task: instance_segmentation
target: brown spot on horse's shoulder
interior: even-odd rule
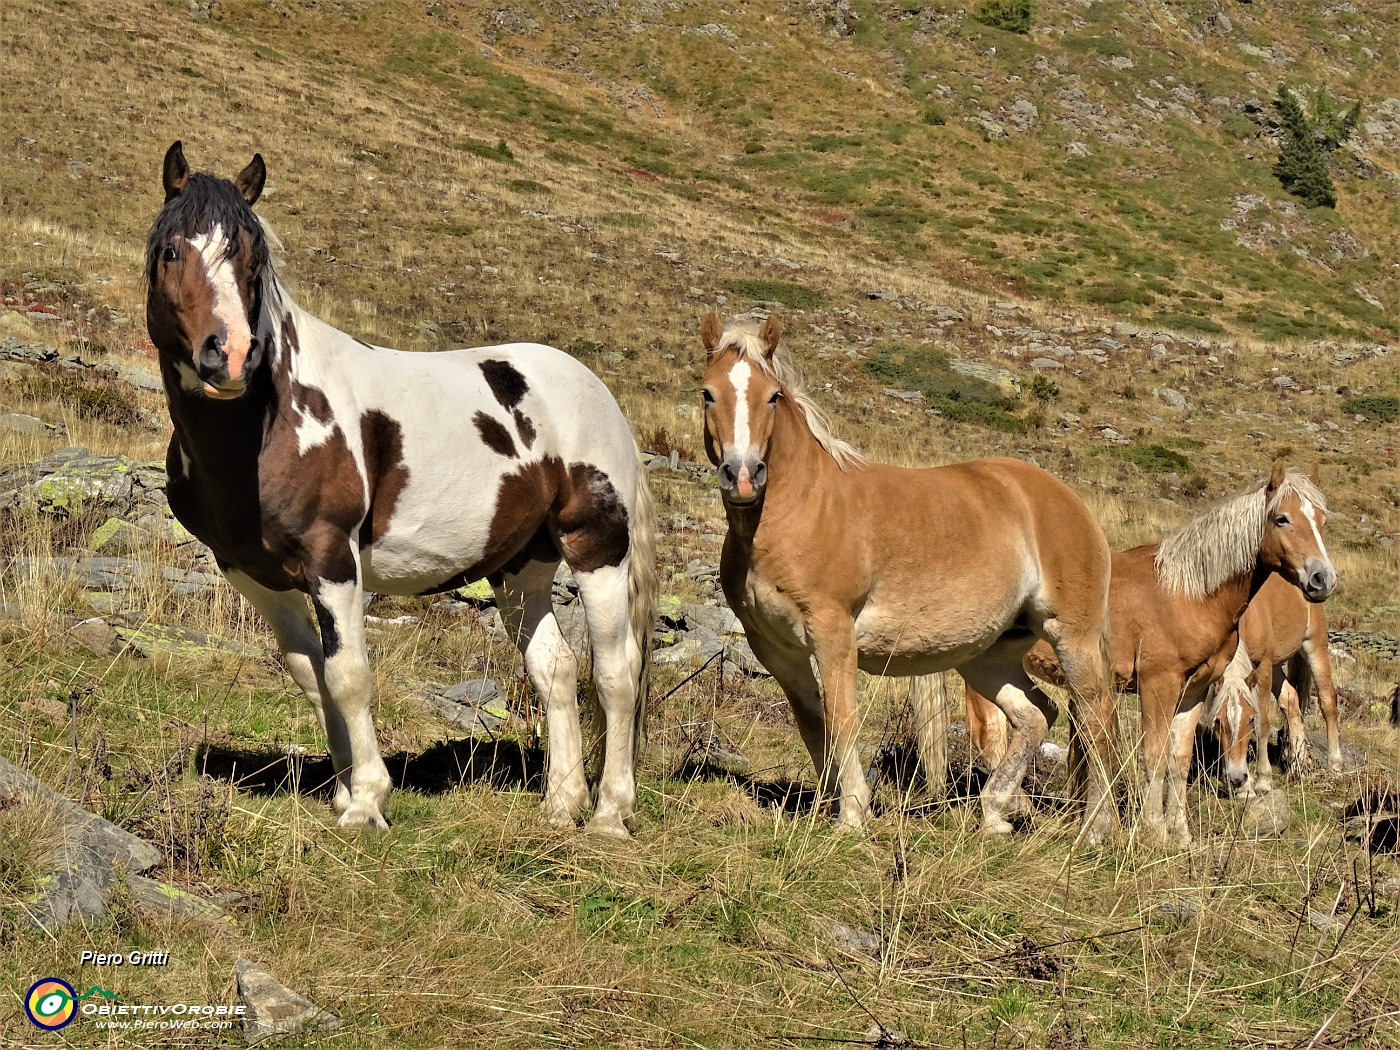
[[[510,458],[516,458],[517,454],[514,442],[507,428],[500,422],[483,411],[476,411],[473,421],[485,445],[499,455]]]
[[[480,367],[486,382],[496,400],[506,409],[512,409],[522,401],[529,388],[524,376],[509,362],[497,359],[489,359],[481,362]]]
[[[629,519],[627,507],[608,475],[592,464],[576,463],[569,466],[566,473],[567,487],[558,516],[558,526],[568,563],[575,572],[590,572],[600,568],[619,565],[627,555],[630,545]]]
[[[370,497],[370,502],[365,520],[361,527],[359,541],[362,548],[376,542],[387,533],[400,497],[409,480],[410,472],[404,460],[402,428],[398,421],[377,410],[369,410],[361,418],[361,436]]]

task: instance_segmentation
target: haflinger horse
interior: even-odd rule
[[[593,804],[582,752],[575,659],[552,612],[551,585],[561,557],[575,573],[591,639],[594,682],[605,726],[604,760],[590,830],[624,838],[636,807],[634,766],[656,588],[653,510],[630,427],[604,384],[561,350],[528,342],[436,353],[405,352],[364,344],[298,307],[273,269],[265,229],[252,210],[267,177],[259,155],[233,181],[190,171],[178,141],[164,160],[165,203],[149,235],[146,260],[148,329],[159,358],[174,430],[167,457],[170,505],[180,522],[211,548],[228,581],[269,621],[292,678],[310,699],[327,735],[336,776],[334,804],[341,826],[383,828],[391,784],[372,725],[362,596],[368,591],[416,596],[444,591],[487,578],[548,714],[549,757],[543,812],[553,824],[570,827]]]
[[[1271,576],[1251,601],[1241,619],[1237,651],[1216,690],[1215,732],[1225,761],[1227,779],[1237,784],[1241,768],[1246,776],[1238,797],[1264,794],[1272,790],[1272,765],[1268,755],[1270,699],[1276,699],[1285,718],[1283,767],[1292,776],[1304,774],[1312,763],[1304,728],[1303,711],[1315,681],[1327,736],[1328,769],[1334,773],[1342,770],[1336,690],[1332,678],[1325,607],[1309,602],[1297,588],[1281,577]],[[1247,760],[1250,741],[1256,741],[1256,772],[1249,776]]]
[[[1032,758],[1059,712],[1022,669],[1022,656],[1038,638],[1054,649],[1071,688],[1071,730],[1078,749],[1076,788],[1085,803],[1084,838],[1095,841],[1111,830],[1114,816],[1106,774],[1116,745],[1105,643],[1110,549],[1084,503],[1062,482],[1030,463],[1000,458],[918,470],[870,463],[834,436],[780,344],[781,325],[770,315],[759,332],[722,324],[712,312],[703,319],[701,336],[708,358],[702,382],[706,453],[715,466],[728,524],[719,570],[722,587],[755,653],[785,692],[827,798],[838,801],[840,825],[860,828],[870,815],[871,792],[857,754],[857,672],[917,678],[954,667],[994,700],[1012,724],[1010,746],[982,791],[983,832],[995,835],[1013,830],[1005,815]]]
[[[1239,495],[1223,500],[1161,541],[1113,554],[1110,605],[1112,666],[1118,687],[1139,693],[1148,783],[1141,816],[1147,838],[1187,845],[1192,841],[1186,814],[1186,786],[1193,752],[1195,729],[1209,687],[1220,679],[1236,651],[1239,623],[1249,603],[1274,573],[1313,604],[1327,599],[1338,582],[1320,535],[1326,516],[1326,501],[1313,480],[1276,462],[1270,475]],[[988,762],[997,761],[1005,731],[973,682],[968,684],[968,731]],[[1040,680],[1058,683],[1065,679],[1050,648],[1037,645],[1027,656],[1026,669]],[[1245,770],[1236,770],[1237,786],[1243,783]]]

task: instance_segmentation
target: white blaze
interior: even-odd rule
[[[244,380],[243,370],[251,345],[252,334],[248,325],[247,315],[234,273],[232,262],[226,256],[227,240],[221,226],[216,224],[208,234],[200,234],[190,239],[190,243],[199,253],[205,265],[206,276],[214,292],[213,314],[224,328],[224,350],[228,357],[230,378],[235,381]],[[196,354],[200,348],[194,347]]]
[[[1310,526],[1322,558],[1330,567],[1331,563],[1317,525],[1315,516],[1316,512],[1314,505],[1308,500],[1304,499],[1302,503],[1302,511]],[[1299,573],[1302,583],[1307,584],[1306,569],[1300,569]]]
[[[733,443],[735,448],[742,457],[747,453],[751,443],[747,391],[752,370],[748,361],[740,360],[730,369],[729,378],[736,392],[736,400]]]

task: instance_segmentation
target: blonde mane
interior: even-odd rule
[[[799,408],[812,435],[844,471],[848,466],[865,464],[867,460],[848,443],[832,434],[829,420],[823,410],[815,404],[806,388],[803,377],[784,347],[779,346],[771,358],[767,356],[757,333],[748,328],[730,327],[724,330],[718,344],[722,348],[736,350],[744,360],[756,365],[765,373],[773,378],[782,386],[787,397]]]
[[[1238,495],[1220,501],[1201,515],[1165,537],[1160,543],[1155,558],[1156,577],[1166,590],[1202,600],[1232,577],[1250,570],[1256,561],[1267,518],[1286,497],[1295,494],[1326,512],[1325,497],[1312,480],[1300,473],[1288,472],[1271,499],[1265,500],[1266,479],[1262,479]]]

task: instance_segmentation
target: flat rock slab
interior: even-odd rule
[[[114,627],[115,632],[122,641],[146,657],[195,655],[216,651],[224,651],[247,657],[261,656],[261,650],[256,647],[186,627],[174,627],[148,623],[138,627]]]
[[[47,928],[76,919],[97,918],[104,914],[118,870],[137,875],[158,865],[163,858],[158,848],[74,804],[22,769],[0,757],[0,800],[11,802],[40,801],[54,808],[63,820],[64,840],[52,853],[53,869],[36,898],[26,903],[26,911],[33,924]]]
[[[238,989],[248,1009],[244,1019],[244,1040],[250,1047],[272,1039],[294,1035],[310,1029],[333,1031],[342,1027],[339,1016],[318,1006],[280,983],[267,972],[246,959],[240,958],[235,967]]]

